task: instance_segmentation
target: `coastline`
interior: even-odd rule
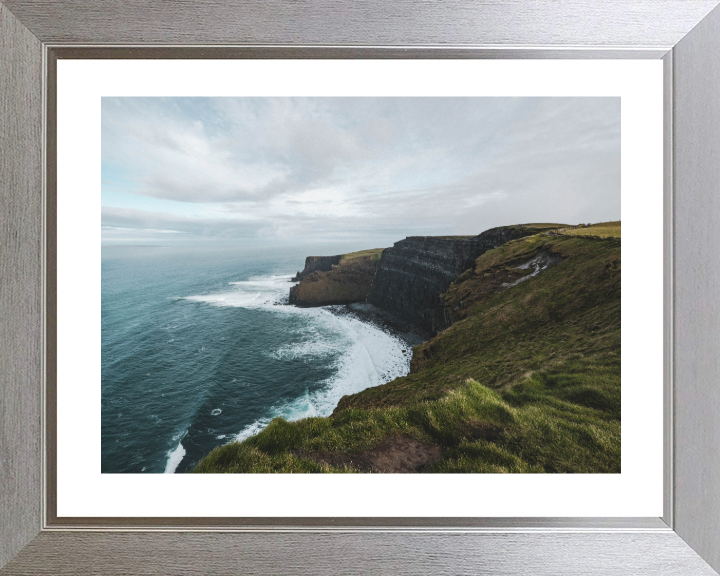
[[[349,316],[375,327],[404,341],[409,347],[411,352],[413,347],[421,344],[432,338],[432,334],[426,331],[410,322],[405,321],[370,303],[363,302],[341,305],[334,305],[325,307],[332,313],[339,316]]]
[[[213,450],[193,469],[193,473],[317,473],[321,472],[420,473],[618,473],[620,469],[620,283],[621,263],[620,222],[572,228],[576,234],[547,234],[547,229],[558,225],[524,225],[538,231],[486,251],[452,281],[452,268],[465,265],[461,261],[439,264],[448,258],[447,246],[422,239],[414,257],[407,248],[399,259],[394,248],[384,252],[386,278],[379,310],[371,298],[343,305],[319,305],[328,314],[394,339],[397,353],[392,362],[401,358],[410,364],[411,372],[391,378],[385,369],[378,372],[377,386],[364,379],[361,392],[342,391],[331,399],[338,404],[328,418],[274,419],[258,434]],[[436,331],[439,299],[453,326],[428,337],[417,329],[417,323]],[[351,370],[368,357],[362,351],[344,367]]]

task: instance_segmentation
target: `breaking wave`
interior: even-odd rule
[[[290,286],[290,275],[254,277],[246,281],[229,283],[232,289],[209,295],[189,296],[184,299],[219,306],[228,306],[252,309],[264,308],[278,314],[292,314],[300,316],[305,322],[294,330],[292,343],[279,342],[276,348],[264,352],[269,359],[280,362],[299,358],[311,362],[329,362],[334,374],[322,382],[318,390],[305,392],[291,401],[269,407],[265,416],[244,427],[233,440],[243,440],[261,431],[276,416],[292,421],[310,417],[330,415],[342,396],[359,392],[367,388],[380,385],[408,373],[411,354],[406,354],[409,346],[401,339],[372,324],[364,322],[352,316],[334,314],[326,308],[300,308],[283,304]]]

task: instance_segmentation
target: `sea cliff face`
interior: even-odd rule
[[[302,307],[310,307],[343,304],[347,304],[364,301],[369,291],[376,268],[377,261],[370,256],[366,256],[342,261],[327,271],[320,270],[312,272],[301,278],[300,283],[290,288],[289,303]]]
[[[290,281],[300,281],[305,277],[315,272],[326,272],[331,270],[334,265],[338,265],[343,255],[335,255],[333,256],[308,256],[305,262],[305,266],[303,270],[298,272],[294,278]]]
[[[537,233],[536,227],[495,227],[476,236],[462,237],[410,237],[396,243],[382,253],[377,272],[368,296],[367,301],[433,333],[437,333],[452,325],[452,318],[444,304],[441,295],[461,273],[473,266],[475,259],[487,251],[500,246],[511,240]]]
[[[533,225],[500,227],[488,230],[476,236],[427,236],[409,237],[384,250],[375,249],[349,255],[307,257],[305,267],[293,280],[301,282],[290,289],[289,303],[304,307],[343,304],[366,301],[397,318],[412,324],[429,337],[452,325],[454,319],[441,296],[461,274],[472,267],[479,256],[510,241],[538,233],[540,229]]]

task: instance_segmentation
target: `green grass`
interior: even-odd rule
[[[291,423],[278,418],[257,436],[213,450],[198,466],[195,472],[354,472],[345,465],[318,463],[313,454],[355,455],[375,447],[393,435],[405,435],[442,448],[443,456],[428,472],[577,472],[620,472],[620,239],[582,236],[558,236],[542,233],[507,243],[478,257],[474,267],[461,275],[444,296],[456,323],[429,341],[414,348],[411,374],[380,386],[343,398],[331,418],[311,418]],[[532,278],[506,289],[501,280],[543,249],[563,256],[562,262]],[[483,430],[494,430],[490,437]]]
[[[376,261],[380,260],[381,255],[385,248],[378,248],[374,249],[369,249],[346,254],[343,254],[340,261],[340,266],[345,262],[364,257],[371,257],[371,261]]]
[[[576,236],[580,235],[595,236],[603,238],[613,237],[620,238],[621,236],[621,224],[620,220],[615,222],[609,222],[594,224],[592,224],[583,228],[578,228],[561,231],[563,234]]]
[[[524,472],[620,472],[620,420],[594,406],[608,403],[619,410],[619,398],[606,398],[593,388],[570,383],[567,374],[547,372],[537,375],[516,392],[502,394],[471,380],[438,400],[409,406],[372,410],[348,409],[333,418],[308,418],[292,424],[278,417],[261,433],[241,443],[235,443],[216,449],[203,459],[194,471],[206,473],[311,472],[354,472],[350,468],[317,463],[310,458],[312,454],[333,452],[355,454],[376,446],[390,435],[402,434],[445,448],[444,456],[428,472]],[[500,431],[499,438],[492,441],[476,437],[474,431],[480,426],[491,426]]]

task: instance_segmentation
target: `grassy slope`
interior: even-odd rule
[[[444,448],[443,458],[428,471],[439,472],[620,472],[620,240],[575,236],[560,236],[540,234],[508,243],[479,257],[473,270],[466,272],[444,296],[457,323],[431,340],[415,348],[411,375],[342,399],[332,418],[309,418],[292,424],[278,418],[256,437],[216,449],[199,464],[197,472],[336,472],[353,471],[316,462],[310,456],[321,453],[355,454],[374,447],[391,435],[403,434]],[[543,249],[563,255],[563,262],[532,278],[499,292],[482,288],[502,278]],[[467,291],[480,294],[475,298],[467,298]]]

